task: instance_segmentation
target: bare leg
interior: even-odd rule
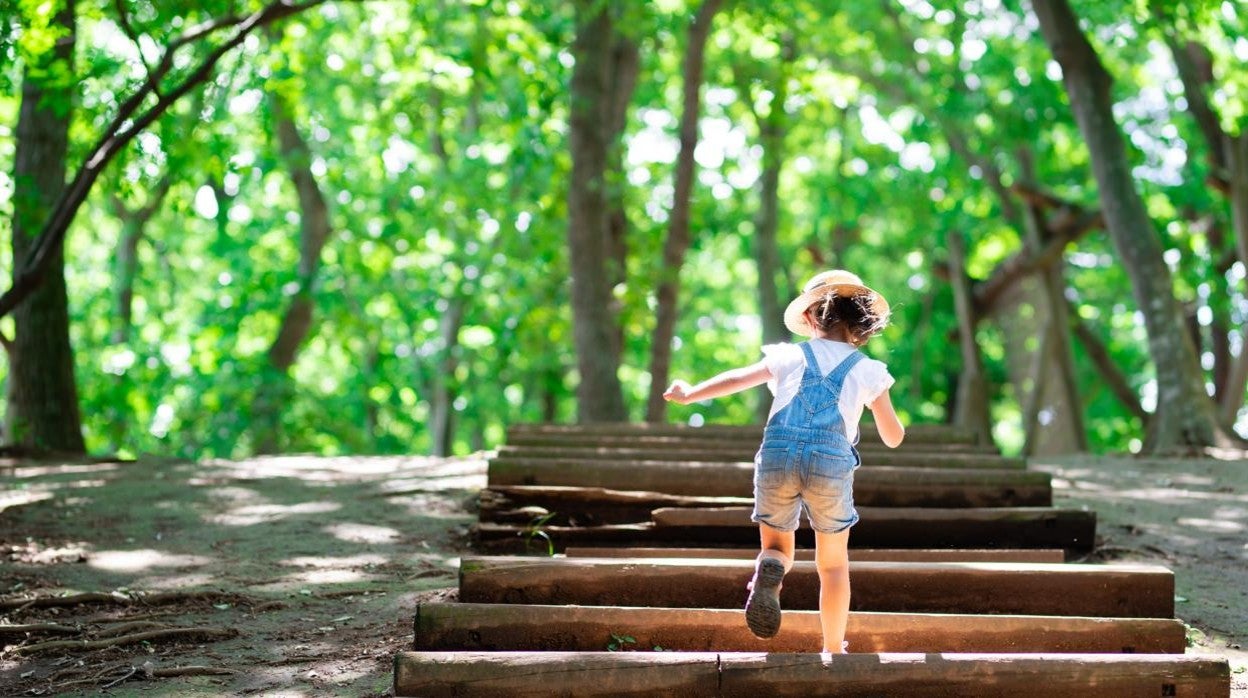
[[[850,602],[850,589],[847,548],[849,529],[835,534],[816,532],[816,561],[820,582],[820,616],[823,638],[823,653],[842,653]]]
[[[759,524],[761,544],[761,552],[760,557],[769,553],[780,553],[775,557],[780,557],[785,563],[786,571],[791,568],[795,545],[795,532],[783,532],[763,524]]]

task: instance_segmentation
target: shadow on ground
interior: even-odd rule
[[[126,463],[0,463],[0,694],[56,695],[245,695],[250,694],[376,696],[389,694],[393,654],[411,643],[411,619],[418,600],[453,593],[459,554],[466,549],[476,493],[486,483],[483,458],[452,460],[395,457],[335,458],[286,456],[234,462],[185,463],[152,459]],[[65,597],[30,604],[32,598]]]

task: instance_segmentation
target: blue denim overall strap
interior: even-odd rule
[[[849,371],[865,356],[854,350],[825,376],[820,376],[818,364],[808,342],[801,342],[800,346],[805,356],[806,365],[797,395],[768,421],[764,431],[763,443],[773,440],[790,440],[808,443],[830,443],[853,447],[846,437],[845,425],[839,407],[839,398]]]
[[[793,531],[798,528],[801,510],[805,512],[814,531],[825,533],[838,533],[852,527],[860,519],[853,504],[853,472],[861,463],[858,452],[846,435],[846,426],[839,407],[839,398],[849,372],[864,356],[855,350],[825,376],[819,375],[819,367],[809,343],[801,343],[806,363],[797,395],[768,420],[760,448],[755,457],[754,495],[755,505],[751,520],[781,531]]]

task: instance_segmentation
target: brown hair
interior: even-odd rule
[[[838,328],[843,328],[855,345],[865,343],[870,337],[884,329],[888,325],[889,315],[876,314],[872,308],[872,298],[870,294],[859,294],[848,296],[830,294],[808,308],[814,327],[825,334],[835,334]]]

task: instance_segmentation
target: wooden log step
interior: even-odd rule
[[[1230,668],[1227,660],[1196,656],[1084,654],[852,654],[824,657],[819,654],[674,652],[401,652],[395,658],[394,696],[511,696],[515,698],[566,696],[702,696],[750,698],[800,696],[905,696],[917,698],[1007,696],[1030,698],[1076,695],[1085,698],[1120,698],[1124,696],[1230,696]]]
[[[1041,507],[959,508],[890,508],[858,507],[860,521],[854,526],[850,538],[857,547],[936,548],[971,547],[1008,548],[1057,548],[1085,552],[1091,550],[1095,541],[1095,512],[1081,510]],[[750,521],[751,507],[724,507],[720,508],[668,508],[653,510],[652,517],[656,529],[679,528],[684,536],[720,542],[747,540],[752,533],[756,537],[758,525]],[[808,530],[808,521],[802,518],[799,531]]]
[[[498,447],[501,452],[513,451],[557,454],[562,451],[569,451],[574,455],[595,454],[605,457],[627,457],[649,459],[680,458],[684,460],[751,460],[761,444],[759,439],[718,439],[710,437],[565,435],[523,435]],[[930,454],[935,459],[965,455],[992,456],[1001,457],[1000,451],[993,447],[952,444],[909,444],[904,442],[898,448],[889,448],[880,443],[861,443],[856,446],[866,461],[877,461],[890,455],[907,455]],[[690,452],[701,454],[697,457],[680,457]]]
[[[854,561],[913,562],[990,562],[1061,563],[1065,561],[1065,552],[1059,549],[863,549],[851,548],[849,552],[850,559]],[[760,551],[757,545],[751,548],[643,548],[567,547],[564,552],[565,557],[589,557],[608,558],[619,557],[642,558],[725,559],[754,560]],[[795,551],[795,559],[799,561],[812,561],[816,558],[814,549],[800,549]]]
[[[415,621],[415,650],[563,651],[600,651],[610,649],[630,651],[732,651],[817,652],[823,643],[818,611],[784,611],[780,632],[769,640],[760,640],[747,629],[742,610],[447,603],[428,603],[418,606]],[[854,612],[849,615],[846,638],[853,652],[919,652],[1104,653],[1183,654],[1186,644],[1186,627],[1177,619],[1098,618],[1026,615],[986,615]]]
[[[763,424],[743,425],[714,424],[697,427],[681,424],[634,422],[596,422],[583,424],[541,424],[533,423],[515,424],[508,427],[506,434],[508,443],[516,436],[533,434],[556,435],[607,435],[696,437],[722,440],[727,439],[760,439],[763,432]],[[919,423],[906,426],[906,441],[915,444],[978,444],[978,438],[975,430],[946,424]],[[865,421],[860,425],[861,441],[865,444],[881,442],[871,421]]]
[[[725,448],[721,445],[706,448],[686,445],[642,448],[606,447],[550,447],[506,445],[498,450],[493,460],[516,461],[554,460],[575,463],[621,462],[650,467],[670,466],[688,463],[746,463],[752,465],[759,445],[754,444],[750,447]],[[888,467],[975,469],[1025,469],[1026,459],[995,454],[880,451],[860,452],[863,468]]]
[[[523,509],[535,507],[555,515],[546,521],[559,525],[593,525],[649,521],[653,510],[664,508],[704,508],[752,506],[748,488],[745,496],[697,496],[662,492],[613,489],[600,486],[569,486],[540,483],[536,485],[492,485],[481,492],[479,518],[483,521],[510,521],[524,523],[534,520]],[[1051,503],[1052,493],[1048,474],[1016,471],[917,471],[912,478],[904,478],[892,468],[881,473],[865,472],[854,478],[854,501],[860,507],[927,507],[950,508],[1015,507],[1045,507]],[[725,484],[721,482],[705,489],[716,490]]]
[[[715,437],[629,436],[525,435],[516,437],[499,448],[520,450],[549,451],[570,448],[580,451],[588,450],[662,452],[674,452],[676,456],[659,456],[660,460],[670,460],[684,453],[694,452],[706,454],[683,460],[728,460],[753,461],[755,452],[759,451],[759,438],[724,440]],[[885,462],[895,457],[905,461],[925,457],[934,463],[961,458],[1004,458],[1008,461],[1017,461],[1021,459],[1003,456],[994,448],[985,448],[944,445],[911,445],[905,442],[897,448],[890,448],[878,443],[859,443],[859,452],[866,463]]]
[[[1174,580],[1172,571],[1160,566],[1005,563],[960,563],[850,562],[852,611],[1169,618],[1174,615]],[[556,558],[479,556],[462,558],[459,583],[459,601],[477,603],[564,604],[688,608],[741,608],[746,597],[746,587],[755,566],[750,560],[691,560],[648,558]],[[815,563],[798,561],[785,579],[781,596],[784,609],[817,610],[819,584]]]
[[[1073,555],[1084,554],[1092,549],[1095,532],[1095,516],[1092,512],[1042,509],[1010,519],[1018,509],[859,509],[862,519],[854,528],[849,541],[850,548],[893,548],[914,549],[937,548],[1060,548]],[[592,526],[563,526],[478,522],[471,530],[475,543],[490,552],[561,552],[569,546],[668,546],[691,547],[720,546],[748,547],[758,544],[758,525],[726,526],[658,526],[654,522]],[[814,547],[814,534],[805,526],[796,530],[796,544],[800,547]]]
[[[672,495],[753,497],[753,463],[626,461],[591,461],[552,459],[518,459],[497,457],[489,460],[487,475],[488,487],[525,486],[594,487],[614,490],[655,492]],[[871,466],[858,469],[854,475],[855,499],[867,496],[889,502],[914,500],[931,502],[950,501],[956,506],[974,506],[973,502],[994,499],[1042,501],[1040,507],[1051,501],[1051,475],[1044,472],[1015,469],[949,469],[914,467]]]

